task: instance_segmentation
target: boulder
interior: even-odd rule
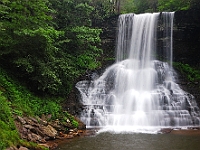
[[[33,142],[37,142],[42,140],[42,137],[41,136],[34,133],[29,133],[28,136],[28,140]]]
[[[26,124],[26,123],[25,119],[21,118],[23,117],[17,116],[17,120],[22,124]]]
[[[20,150],[30,150],[28,148],[24,147],[21,146],[19,149]]]
[[[45,135],[46,135],[51,138],[55,139],[55,138],[58,134],[57,130],[56,130],[50,125],[46,126],[41,126],[41,129],[44,134]]]
[[[18,150],[18,148],[14,146],[10,147],[5,150]]]

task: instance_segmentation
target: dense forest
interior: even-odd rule
[[[100,36],[103,31],[98,25],[108,18],[115,15],[132,12],[137,13],[165,11],[172,11],[194,9],[199,8],[200,4],[199,0],[1,0],[0,5],[0,134],[0,149],[3,149],[19,142],[19,138],[14,123],[13,116],[18,115],[24,115],[39,116],[43,114],[52,114],[52,119],[57,118],[62,112],[62,107],[61,105],[63,101],[71,91],[78,77],[90,70],[100,68],[102,62],[109,58],[103,57],[104,51],[101,47],[101,40]]]

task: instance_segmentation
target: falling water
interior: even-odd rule
[[[118,23],[119,28],[118,31],[116,57],[116,63],[106,69],[104,73],[99,78],[92,81],[79,81],[76,85],[81,94],[81,101],[84,106],[84,109],[80,117],[82,121],[86,123],[87,127],[91,127],[98,126],[103,128],[103,130],[124,131],[144,132],[151,130],[170,127],[171,128],[196,126],[200,126],[200,113],[194,98],[192,95],[182,90],[175,80],[176,74],[172,67],[172,47],[173,25],[173,19],[174,13],[154,13],[152,14],[142,14],[138,15],[134,14],[128,14],[120,15]],[[162,52],[160,52],[164,61],[160,61],[157,59],[158,55],[157,42],[157,37],[158,29],[162,34]]]

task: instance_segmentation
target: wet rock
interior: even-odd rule
[[[41,128],[44,134],[50,137],[51,138],[55,139],[55,138],[58,133],[51,125],[47,125],[49,126],[42,126]]]
[[[66,129],[59,120],[55,120],[57,121],[50,122],[49,124],[58,131],[65,131]]]
[[[24,128],[28,129],[32,129],[35,128],[31,125],[26,124],[25,126],[24,124]]]
[[[39,144],[39,145],[49,149],[50,148],[48,144]]]
[[[21,146],[19,149],[20,150],[30,150],[28,148],[24,147]]]
[[[50,122],[45,120],[40,119],[42,118],[24,117],[17,117],[15,120],[15,124],[19,132],[21,138],[26,140],[29,141],[37,143],[46,147],[50,149],[55,149],[53,148],[57,147],[57,144],[52,142],[52,140],[59,139],[71,139],[78,136],[81,136],[81,134],[84,134],[82,130],[77,129],[73,129],[73,127],[70,121],[60,122],[58,119]],[[81,126],[81,127],[78,128],[85,128],[85,125],[77,118],[76,118]],[[6,149],[9,150],[19,150],[19,147],[11,147],[10,149]],[[69,129],[71,130],[67,130],[67,128]]]
[[[69,139],[73,139],[75,137],[72,135],[68,135],[64,138]]]
[[[59,145],[56,143],[48,143],[44,144],[38,144],[45,147],[49,149],[54,149]]]
[[[75,117],[75,119],[78,123],[78,129],[81,130],[85,130],[86,128],[86,126],[79,118]]]
[[[33,126],[39,126],[38,122],[35,122],[35,119],[34,122],[31,118],[25,117],[24,116],[24,120],[26,121],[26,124]]]
[[[165,129],[161,129],[160,132],[160,133],[167,134],[165,133],[169,133],[174,129],[168,128],[163,128]]]
[[[28,133],[28,140],[33,142],[37,142],[42,140],[42,137],[41,136],[34,133],[30,133],[29,135]]]
[[[25,124],[26,124],[26,122],[22,117],[18,116],[17,115],[17,119],[20,123]]]
[[[14,146],[10,147],[5,150],[18,150],[18,148]]]

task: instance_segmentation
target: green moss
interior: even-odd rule
[[[76,128],[80,125],[79,124],[75,119],[74,116],[71,115],[67,112],[65,112],[63,113],[64,117],[62,118],[66,119],[63,121],[67,121],[68,118],[74,128]]]
[[[191,82],[199,82],[200,80],[200,70],[199,70],[195,68],[190,66],[191,65],[181,63],[179,62],[174,62],[173,65],[178,71],[187,77],[187,79]]]
[[[37,150],[49,150],[49,149],[41,145],[36,144],[36,143],[24,141],[25,140],[20,140],[20,145],[21,145],[30,149]]]

